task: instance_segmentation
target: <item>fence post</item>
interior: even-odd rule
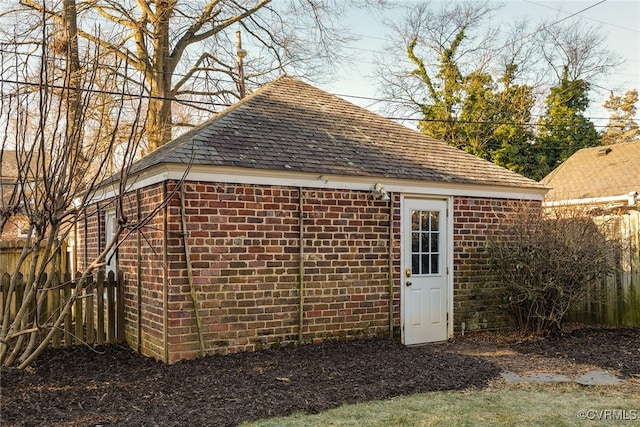
[[[72,310],[68,310],[65,316],[64,323],[64,343],[66,347],[72,346],[72,319]],[[67,304],[71,297],[71,283],[63,283],[63,292],[64,298],[60,305],[63,307]],[[59,277],[59,273],[55,274]]]
[[[40,291],[36,294],[36,301],[40,302],[37,308],[37,312],[39,325],[44,325],[50,321],[50,317],[52,310],[49,305],[49,288],[44,288],[47,282],[48,276],[45,272],[41,279],[41,284],[39,287]],[[45,297],[40,300],[38,293],[44,293]]]
[[[0,307],[0,318],[4,318],[4,312],[6,306],[10,311],[10,303],[6,304],[9,298],[9,290],[11,278],[8,273],[4,273],[1,278],[2,296],[2,304]]]
[[[79,295],[76,295],[76,299],[74,303],[75,331],[75,344],[78,345],[82,344],[84,340],[84,315],[83,311],[84,295],[84,289],[82,288]],[[70,283],[74,290],[77,284],[75,281],[71,282],[71,275],[68,273],[64,273],[65,282]]]
[[[17,273],[17,278],[16,285],[14,291],[13,309],[10,313],[11,317],[14,319],[22,303],[26,285],[25,285],[23,273]]]
[[[97,308],[96,312],[97,314],[97,344],[101,345],[104,344],[104,338],[105,340],[104,331],[104,286],[105,274],[102,270],[98,272],[97,284],[96,288]]]
[[[95,290],[93,284],[93,276],[88,276],[85,283],[83,285],[84,290],[85,288],[86,300],[85,310],[86,316],[86,326],[87,344],[95,344],[95,329],[94,312],[95,309],[94,304],[94,294]],[[81,277],[78,272],[75,277]]]
[[[107,342],[111,343],[115,342],[116,327],[115,316],[115,276],[112,270],[108,273],[107,288],[107,318],[108,322],[107,335]]]
[[[117,291],[116,295],[117,311],[117,341],[121,341],[125,339],[125,317],[124,284],[124,275],[122,271],[118,271],[117,278]]]
[[[51,315],[54,323],[59,316],[61,311],[60,303],[61,305],[60,292],[61,293],[59,275],[54,275],[52,279],[51,286],[50,294],[51,298]],[[55,348],[59,348],[61,345],[60,329],[56,329],[53,334],[52,339],[52,346]]]

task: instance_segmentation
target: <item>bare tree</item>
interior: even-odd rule
[[[69,298],[64,301],[60,313],[44,321],[38,316],[49,289],[58,285],[55,279],[60,271],[59,254],[64,242],[80,219],[92,189],[110,173],[108,166],[117,153],[122,187],[127,177],[126,172],[139,147],[139,132],[131,132],[123,147],[118,145],[120,131],[118,116],[129,109],[133,128],[142,126],[140,102],[130,103],[124,86],[116,110],[112,104],[103,104],[102,118],[113,114],[109,130],[101,120],[94,120],[82,112],[96,107],[94,83],[99,79],[99,68],[93,58],[81,55],[73,42],[73,22],[65,22],[63,33],[57,34],[47,16],[42,15],[42,41],[37,55],[19,50],[9,53],[3,50],[1,74],[0,122],[4,131],[0,153],[3,195],[0,199],[0,235],[14,218],[21,217],[27,227],[19,258],[10,273],[10,282],[3,299],[3,315],[0,331],[0,364],[4,366],[18,365],[24,367],[31,363],[48,345],[94,270],[104,265],[105,256],[121,234],[136,227],[128,218],[120,217],[113,242],[82,271]],[[22,272],[26,272],[22,281],[26,285],[22,292],[17,292]],[[73,9],[68,9],[64,20],[74,20]],[[15,314],[10,308],[13,299],[16,305]]]
[[[123,79],[143,87],[149,99],[145,132],[149,151],[171,140],[173,127],[194,124],[175,122],[173,110],[176,103],[190,109],[192,115],[200,110],[215,111],[216,105],[229,103],[238,98],[240,85],[235,48],[235,30],[242,30],[247,48],[251,53],[244,62],[246,79],[254,86],[285,72],[319,78],[328,71],[333,63],[341,57],[340,49],[346,38],[336,25],[336,19],[345,5],[352,4],[365,5],[385,3],[371,0],[296,0],[282,1],[262,0],[212,0],[196,2],[180,2],[176,0],[88,0],[78,2],[79,23],[78,36],[100,46],[102,51],[118,58],[130,67],[127,72],[113,68]],[[35,0],[19,0],[27,8],[63,20],[64,10]],[[101,21],[100,34],[95,31],[96,27],[85,24]]]
[[[548,70],[552,75],[551,79],[554,83],[562,80],[565,70],[570,81],[581,80],[591,82],[605,76],[607,72],[620,65],[622,61],[607,45],[606,36],[598,26],[586,24],[580,21],[573,21],[569,23],[560,23],[553,25],[544,22],[537,31],[541,55],[548,65]]]
[[[390,52],[380,59],[380,66],[377,75],[381,95],[389,101],[385,109],[389,113],[420,114],[424,105],[434,105],[433,91],[421,76],[425,74],[432,78],[431,85],[442,84],[438,68],[444,55],[455,44],[455,54],[447,59],[458,68],[462,77],[476,73],[485,73],[497,81],[509,71],[515,83],[532,87],[540,110],[544,107],[543,101],[550,89],[561,81],[566,69],[569,80],[583,80],[589,83],[595,83],[622,62],[606,45],[605,35],[600,28],[577,20],[558,20],[543,22],[537,25],[522,19],[497,27],[492,21],[493,13],[501,7],[493,2],[449,2],[437,8],[431,3],[410,3],[407,7],[407,13],[397,21],[386,23],[393,33],[393,42],[384,52]],[[411,54],[425,65],[423,72],[416,72],[416,61],[410,59]]]
[[[380,64],[377,76],[382,97],[389,101],[384,110],[391,114],[420,112],[425,105],[432,105],[437,101],[435,93],[439,90],[445,90],[443,82],[447,78],[438,74],[437,65],[446,54],[454,53],[447,60],[458,67],[457,73],[461,76],[488,67],[493,45],[492,41],[496,36],[496,30],[491,28],[481,33],[481,26],[487,22],[498,7],[488,2],[456,2],[442,5],[438,9],[428,2],[413,3],[408,6],[405,14],[398,22],[387,21],[386,25],[392,30],[393,40],[389,47],[385,49],[385,56],[378,58]],[[415,59],[422,64],[422,69]]]
[[[516,327],[522,332],[542,334],[559,331],[567,314],[588,296],[596,295],[596,285],[602,280],[616,272],[618,256],[622,243],[607,230],[612,224],[605,222],[594,223],[594,214],[587,210],[562,208],[551,212],[541,212],[539,208],[519,209],[511,222],[505,224],[499,235],[495,235],[488,243],[487,249],[490,255],[490,263],[496,282],[504,289],[503,307],[512,318]]]

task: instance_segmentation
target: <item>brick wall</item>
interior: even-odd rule
[[[0,239],[4,242],[14,241],[19,239],[23,239],[25,238],[18,233],[22,229],[24,233],[28,226],[28,219],[22,217],[18,215],[9,218],[5,224],[1,236],[0,234]]]
[[[154,209],[161,205],[165,193],[164,184],[157,184],[128,194],[123,203],[123,213],[129,224],[144,221],[144,226],[137,229],[131,234],[124,233],[125,237],[118,250],[117,268],[124,272],[127,283],[125,290],[126,321],[125,332],[129,344],[143,354],[162,360],[166,359],[164,343],[165,326],[164,305],[165,271],[163,267],[165,262],[164,249],[165,229],[164,224],[165,210],[160,208],[154,215]]]
[[[488,262],[490,257],[486,247],[489,239],[499,236],[500,225],[511,219],[520,209],[521,202],[505,199],[462,197],[454,197],[454,330],[460,331],[462,322],[465,323],[466,330],[471,331],[483,329],[498,329],[510,326],[510,320],[500,305],[500,300],[503,290],[490,273]],[[540,206],[540,202],[523,202],[528,204],[536,203]]]
[[[144,354],[169,362],[196,357],[199,351],[198,332],[189,282],[185,250],[189,250],[206,354],[247,351],[297,342],[299,333],[300,295],[300,203],[302,199],[303,227],[303,339],[308,342],[337,337],[387,333],[389,329],[389,201],[374,200],[367,191],[301,189],[287,187],[195,182],[187,182],[184,191],[184,213],[188,237],[186,246],[183,239],[180,191],[141,229],[130,234],[121,244],[118,255],[118,268],[123,271],[128,282],[125,292],[127,315],[126,333],[129,344]],[[454,327],[458,332],[463,321],[468,330],[501,328],[509,321],[499,307],[499,289],[489,274],[486,240],[499,231],[499,224],[516,211],[513,200],[454,197]],[[123,212],[129,223],[148,216],[174,188],[177,183],[169,182],[148,187],[129,194],[124,202]],[[393,195],[393,266],[394,270],[393,321],[394,330],[398,335],[400,318],[400,195]],[[86,219],[89,256],[97,252],[97,242],[104,246],[104,206],[100,205],[100,234],[96,214]],[[84,243],[81,238],[77,249],[82,250]]]
[[[78,237],[76,244],[77,264],[78,270],[83,270],[88,265],[96,259],[101,249],[104,248],[104,210],[111,206],[107,203],[93,204],[86,207],[84,214],[76,224]]]
[[[122,241],[117,251],[117,268],[123,271],[127,284],[124,289],[125,305],[125,335],[130,346],[144,354],[161,360],[165,360],[164,347],[163,282],[164,272],[163,267],[164,212],[161,208],[144,226],[130,235],[126,229],[121,236]],[[85,216],[78,223],[78,241],[76,246],[78,267],[81,270],[96,259],[98,255],[106,246],[105,227],[105,211],[115,209],[113,202],[101,202],[87,207]],[[123,212],[128,224],[135,224],[150,215],[163,199],[163,184],[159,184],[128,194],[123,201]],[[142,315],[139,320],[139,311]]]
[[[299,330],[300,230],[299,217],[300,195],[296,188],[204,183],[187,183],[185,191],[185,211],[194,282],[197,291],[206,353],[222,353],[251,350],[274,345],[283,345],[297,341]],[[388,329],[388,229],[389,213],[388,202],[373,201],[367,192],[303,190],[304,298],[303,339],[309,341],[329,337],[379,333]],[[169,284],[169,361],[195,357],[198,349],[197,329],[190,292],[183,240],[177,235],[169,238],[168,251],[170,275]],[[180,201],[174,199],[169,208],[169,230],[179,232],[181,228]]]

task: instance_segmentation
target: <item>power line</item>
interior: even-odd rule
[[[638,33],[640,33],[640,30],[626,27],[615,24],[609,22],[591,18],[587,17],[582,17],[585,19],[603,24],[617,28]],[[564,13],[570,13],[560,9],[559,9],[543,4],[528,0],[522,0],[526,3],[534,5]]]
[[[463,124],[494,125],[506,125],[534,127],[539,125],[538,123],[526,122],[504,121],[486,121],[456,120],[430,119],[406,117],[390,117],[382,116],[387,119],[397,121],[428,122],[433,122]],[[109,91],[95,89],[81,88],[80,90],[85,92],[118,96],[125,96],[133,98],[166,100],[187,103],[199,104],[211,106],[229,107],[233,104],[216,103],[201,101],[192,101],[173,98],[160,97],[141,94],[135,94],[123,92]],[[44,85],[37,83],[16,80],[0,79],[0,83],[4,83],[37,87],[45,86],[49,88],[61,90],[76,90],[73,87],[61,85]],[[336,94],[331,94],[337,96],[350,97],[368,100],[374,100],[382,102],[388,102],[384,100],[367,97]],[[607,120],[610,118],[604,118],[584,117],[588,120]],[[594,127],[602,128],[615,127],[608,125],[601,125],[593,124]],[[633,118],[634,121],[640,120],[640,118]],[[401,103],[401,101],[395,101],[394,102]],[[544,116],[532,115],[542,117]]]
[[[607,1],[608,0],[601,0],[594,4],[584,8],[565,17],[549,24],[545,25],[538,29],[533,32],[505,44],[496,50],[501,50],[505,48],[513,45],[528,38],[548,29],[549,28],[567,20],[582,13]]]
[[[88,88],[80,88],[80,89],[64,85],[36,83],[16,80],[4,79],[0,78],[0,83],[14,84],[18,85],[36,87],[44,87],[52,89],[65,90],[78,90],[89,93],[110,95],[117,96],[124,96],[132,98],[163,100],[174,101],[184,103],[198,104],[212,106],[228,107],[233,104],[209,102],[205,101],[187,100],[141,94],[134,94],[125,92],[111,91]]]
[[[333,93],[333,95],[341,97],[358,99],[367,100],[378,102],[392,103],[401,104],[408,104],[403,101],[382,99],[378,98],[369,97],[352,95],[345,94]],[[610,117],[593,117],[584,117],[590,120],[608,120]],[[544,117],[544,115],[538,114],[531,114],[532,117]],[[406,118],[405,120],[424,120],[422,119],[412,119]],[[640,118],[634,118],[634,120],[640,120]],[[399,118],[394,120],[400,120]]]
[[[546,124],[542,125],[538,123],[526,122],[504,121],[487,121],[459,120],[457,119],[453,120],[437,119],[415,118],[384,117],[395,121],[403,121],[439,123],[458,124],[497,125],[495,126],[508,125],[530,127],[544,126],[547,127],[562,127],[562,124],[554,125]],[[619,127],[615,125],[601,125],[593,124],[594,127],[600,128]],[[585,119],[591,120],[589,117],[585,117]],[[633,119],[636,120],[640,120],[640,119]]]
[[[608,0],[600,0],[599,2],[584,8],[552,23],[544,26],[533,32],[523,36],[513,41],[508,42],[495,50],[501,50],[505,48],[532,36],[551,27],[571,18],[582,13],[607,1]],[[6,50],[0,47],[0,52],[15,54],[26,55],[43,59],[42,55],[31,54],[24,52],[18,52]],[[357,47],[345,46],[346,49],[365,51],[378,54],[384,54],[387,52],[377,50],[365,49]],[[345,33],[357,37],[364,37],[384,41],[392,41],[386,38],[352,33]],[[351,61],[365,64],[376,65],[376,63],[369,61],[353,60]],[[95,64],[95,61],[80,61],[87,65],[91,64],[91,65]],[[186,74],[173,73],[173,76],[180,77],[186,77]],[[206,77],[191,76],[194,78],[200,78],[205,79]],[[109,66],[109,64],[100,64],[102,65]],[[226,82],[232,82],[231,80]]]

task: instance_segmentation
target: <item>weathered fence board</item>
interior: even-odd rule
[[[636,327],[640,325],[640,211],[630,210],[616,217],[608,216],[598,217],[599,222],[614,225],[607,227],[610,233],[621,241],[622,245],[617,262],[618,266],[618,272],[600,283],[588,299],[576,307],[569,317],[570,320],[593,324]]]
[[[13,241],[0,241],[0,265],[4,272],[12,272],[16,270],[24,248],[24,240],[21,239]],[[55,255],[56,257],[57,266],[65,274],[69,272],[69,259],[68,244],[64,241]],[[21,266],[20,271],[22,274],[26,275],[31,267],[32,254],[28,254]],[[43,252],[41,252],[40,257],[39,268],[42,261],[42,256]]]
[[[55,330],[51,343],[52,347],[69,346],[84,344],[101,344],[118,342],[124,340],[124,300],[123,296],[124,282],[123,275],[119,272],[117,281],[112,273],[106,277],[104,273],[99,273],[96,281],[91,278],[84,283],[80,292],[72,302],[71,309],[64,318],[60,328]],[[43,333],[49,331],[60,314],[67,301],[71,299],[77,284],[67,273],[62,281],[57,275],[53,277],[47,289],[40,288],[29,303],[29,312],[37,315]],[[7,310],[10,320],[14,319],[19,309],[27,287],[21,274],[16,277],[15,289],[10,293],[11,278],[7,272],[0,277],[1,294],[0,309],[0,325]],[[38,300],[43,300],[36,308]]]

